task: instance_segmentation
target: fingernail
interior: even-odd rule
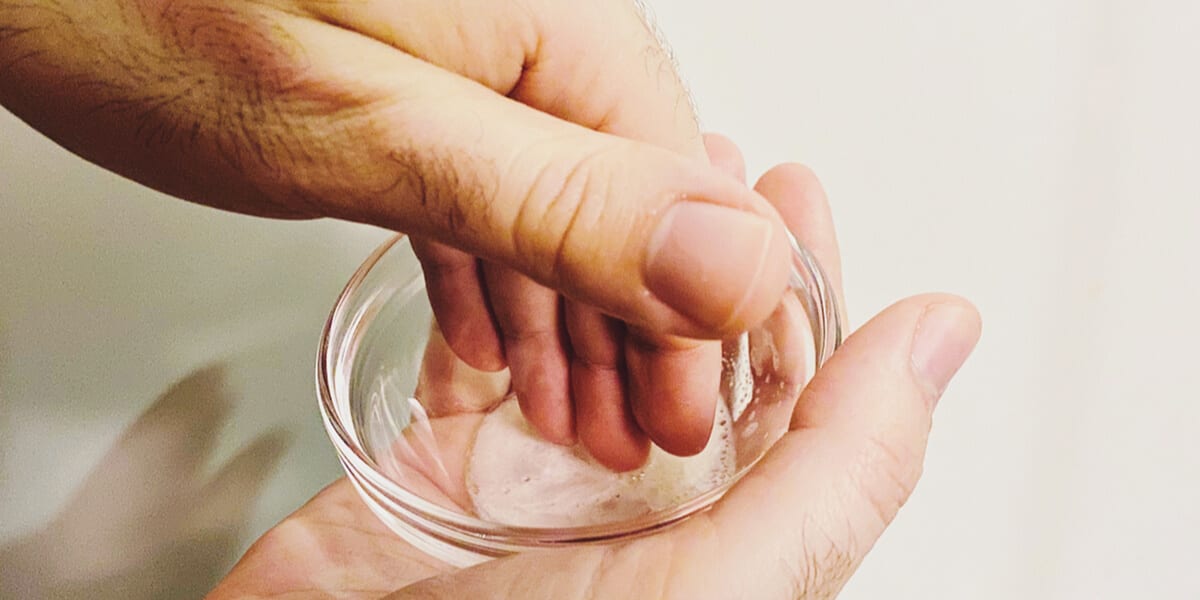
[[[739,319],[751,312],[769,314],[779,297],[766,298],[770,305],[746,307],[747,301],[752,299],[761,304],[766,293],[781,293],[786,284],[788,264],[787,248],[781,236],[775,234],[771,221],[750,213],[718,205],[693,201],[683,201],[672,206],[664,215],[650,241],[645,261],[646,286],[661,300],[702,326],[718,332],[737,327]],[[779,290],[762,290],[755,287],[769,285]]]
[[[921,381],[932,393],[935,405],[951,379],[965,361],[977,342],[979,335],[977,316],[974,311],[959,305],[945,303],[929,305],[918,322],[911,351],[911,358],[914,370]]]

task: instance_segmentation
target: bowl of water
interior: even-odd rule
[[[654,447],[642,468],[616,473],[594,461],[584,448],[555,445],[542,439],[524,419],[511,389],[508,371],[480,372],[457,360],[441,336],[426,294],[421,269],[407,237],[400,235],[383,244],[358,269],[338,299],[322,333],[317,362],[317,388],[324,424],[346,473],[371,511],[398,535],[431,556],[460,567],[530,549],[619,541],[661,530],[707,508],[754,465],[787,430],[796,401],[813,374],[841,343],[843,323],[836,299],[816,260],[794,241],[790,289],[773,315],[757,328],[722,342],[721,381],[709,444],[696,455],[678,458]]]

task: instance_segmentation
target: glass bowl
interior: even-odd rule
[[[317,363],[317,387],[324,423],[344,469],[369,509],[391,529],[423,552],[456,566],[467,566],[490,558],[531,549],[616,541],[656,532],[708,507],[755,464],[787,429],[796,400],[815,371],[841,343],[842,317],[831,287],[813,257],[792,239],[793,261],[790,292],[763,326],[723,342],[721,388],[709,447],[695,457],[678,458],[654,448],[646,467],[627,473],[613,473],[598,465],[580,448],[566,448],[541,441],[523,420],[508,387],[508,372],[488,373],[472,369],[450,354],[433,320],[420,266],[406,237],[400,235],[380,246],[358,269],[338,299],[322,333]]]

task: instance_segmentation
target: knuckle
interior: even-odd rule
[[[377,91],[363,85],[349,85],[341,74],[312,62],[303,33],[288,27],[280,9],[264,3],[231,3],[214,0],[178,0],[157,6],[141,1],[141,20],[151,37],[146,49],[128,57],[126,71],[146,96],[139,104],[142,117],[150,124],[138,127],[145,139],[197,146],[247,178],[269,196],[286,199],[287,204],[323,205],[347,169],[362,161],[336,160],[339,152],[362,145],[347,125],[363,123],[360,118],[377,99]]]
[[[456,277],[476,277],[479,267],[476,258],[450,247],[426,238],[412,238],[412,247],[427,276],[451,278]]]
[[[519,345],[531,348],[553,348],[561,346],[560,333],[551,322],[547,324],[518,321],[507,323],[501,323],[500,328],[502,337],[507,345]]]
[[[167,51],[191,59],[195,68],[206,63],[210,69],[199,69],[230,82],[237,81],[252,89],[265,92],[288,90],[304,74],[306,62],[296,40],[282,29],[273,13],[260,7],[238,6],[212,0],[177,0],[155,10],[143,10],[144,21]]]
[[[490,198],[495,194],[489,183],[493,178],[492,166],[486,160],[458,155],[447,149],[432,145],[415,146],[412,140],[398,139],[395,133],[368,127],[366,137],[373,146],[361,154],[353,153],[334,162],[344,169],[341,176],[332,178],[348,211],[363,213],[354,220],[370,221],[412,233],[421,232],[467,250],[492,218]],[[381,155],[385,160],[371,159]],[[438,253],[444,259],[447,253]]]
[[[886,441],[877,436],[871,436],[861,452],[857,468],[854,474],[856,491],[883,525],[889,524],[912,493],[923,471],[923,452]]]
[[[621,350],[623,342],[627,340],[624,327],[621,323],[586,305],[569,300],[564,303],[564,321],[575,359],[581,366],[604,371],[616,371],[622,363],[623,357]]]
[[[599,230],[602,223],[612,219],[612,188],[611,147],[602,146],[566,159],[552,160],[541,166],[521,202],[513,227],[513,247],[523,269],[543,281],[554,283],[569,279],[571,273],[588,266],[580,264],[579,259],[594,249],[589,246],[589,233]]]

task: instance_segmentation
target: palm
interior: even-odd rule
[[[378,598],[420,580],[450,571],[451,567],[423,554],[401,539],[374,517],[358,497],[349,481],[344,478],[332,484],[256,542],[217,589],[209,597],[213,599],[253,596],[270,598],[309,594],[337,598]]]
[[[209,600],[237,597],[375,599],[395,593],[395,598],[509,598],[513,599],[606,598],[830,598],[838,591],[886,522],[877,521],[881,512],[898,510],[901,496],[877,506],[878,498],[866,495],[841,464],[827,462],[830,450],[847,451],[822,431],[796,431],[781,441],[768,458],[712,510],[695,516],[683,525],[652,536],[620,544],[525,553],[460,571],[413,548],[376,519],[344,478],[331,485],[255,543]],[[850,522],[875,521],[866,531],[855,531]],[[907,486],[891,492],[907,495]]]
[[[359,499],[349,481],[344,478],[332,484],[256,542],[220,586],[209,596],[210,600],[250,597],[274,598],[311,597],[346,599],[380,598],[424,580],[454,572],[454,568],[415,549],[384,526]],[[434,587],[444,591],[448,585],[459,590],[450,597],[481,597],[470,591],[484,589],[509,591],[502,597],[525,598],[557,589],[583,594],[616,576],[623,581],[622,572],[629,561],[596,560],[603,555],[633,557],[627,552],[613,552],[618,546],[585,548],[525,555],[490,563],[483,568],[463,571]],[[689,547],[680,540],[659,535],[636,543],[643,548],[656,542]],[[700,541],[694,534],[707,528],[693,525],[667,534],[672,538],[681,535]],[[647,563],[648,571],[666,571],[670,563]],[[651,597],[632,593],[628,597]],[[650,580],[661,580],[662,572]]]

